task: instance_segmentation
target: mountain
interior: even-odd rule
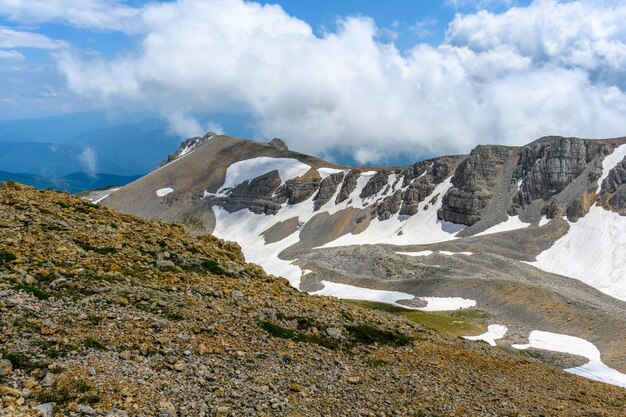
[[[184,142],[162,167],[109,195],[101,203],[118,211],[187,225],[197,234],[208,233],[240,243],[247,261],[261,265],[268,273],[286,277],[294,287],[310,293],[389,303],[405,309],[435,311],[473,308],[489,317],[480,337],[497,346],[538,349],[545,360],[587,377],[626,387],[626,275],[626,138],[595,140],[547,136],[522,147],[480,145],[467,155],[437,157],[407,166],[391,168],[343,167],[288,150],[281,140],[267,144],[211,134]],[[562,363],[554,357],[569,356],[574,362]]]
[[[0,413],[17,417],[30,415],[173,416],[206,416],[431,415],[513,416],[517,415],[622,416],[626,401],[626,390],[571,375],[540,363],[524,351],[494,349],[485,344],[447,336],[415,323],[421,320],[456,325],[461,316],[418,314],[404,317],[294,290],[285,279],[269,276],[258,266],[246,263],[238,245],[207,235],[195,237],[180,226],[123,215],[67,194],[40,190],[9,182],[0,183],[0,321]],[[310,165],[322,162],[302,156]]]
[[[0,122],[0,167],[1,171],[47,177],[51,180],[76,172],[82,172],[92,175],[98,172],[106,172],[126,176],[143,174],[154,169],[166,154],[180,142],[177,137],[169,133],[165,122],[157,119],[128,120],[124,119],[108,119],[105,113],[89,112],[50,118]]]

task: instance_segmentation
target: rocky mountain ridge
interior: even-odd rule
[[[194,234],[210,233],[239,243],[247,260],[260,264],[267,272],[286,277],[295,288],[314,293],[383,302],[413,310],[450,310],[476,308],[489,316],[490,325],[506,329],[496,344],[504,346],[527,346],[536,334],[552,333],[551,340],[577,339],[576,346],[587,346],[574,353],[588,358],[588,363],[567,370],[626,387],[626,348],[621,341],[626,335],[626,256],[626,217],[624,213],[626,138],[599,140],[558,137],[545,137],[520,147],[481,144],[468,155],[438,157],[403,167],[342,167],[277,146],[223,136],[207,136],[193,149],[145,177],[111,194],[100,203],[123,212],[186,224]],[[562,352],[567,343],[542,344],[544,350]]]

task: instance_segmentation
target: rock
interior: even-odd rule
[[[329,201],[335,193],[337,189],[338,185],[342,183],[344,176],[344,172],[340,172],[338,173],[332,174],[324,178],[321,182],[317,193],[314,198],[314,211],[318,210]]]
[[[360,198],[366,198],[374,195],[380,192],[388,184],[388,180],[390,172],[386,170],[379,170],[371,177],[363,188],[360,194]]]
[[[92,376],[96,376],[96,371],[93,367],[89,367],[87,370],[88,375],[94,377]]]
[[[343,180],[342,186],[338,195],[335,201],[336,204],[340,203],[348,199],[350,195],[356,188],[358,178],[361,174],[361,171],[357,169],[351,169],[346,175]]]
[[[50,387],[52,386],[54,381],[54,377],[52,373],[50,372],[46,372],[43,378],[41,379],[40,384],[41,386],[46,387]]]
[[[350,384],[360,384],[361,382],[361,381],[360,377],[352,376],[354,377],[348,377],[347,380]]]
[[[339,340],[343,338],[342,332],[341,329],[333,327],[327,327],[325,331],[328,336],[335,340]]]
[[[50,403],[45,403],[38,405],[34,407],[33,408],[41,413],[45,416],[48,417],[52,417],[53,412],[54,408],[57,404],[53,402],[48,402]]]
[[[287,151],[289,150],[287,145],[282,139],[278,138],[273,138],[269,143],[268,141],[268,145],[282,151]]]
[[[0,359],[0,377],[5,377],[10,375],[12,371],[12,363],[8,360],[4,359]]]
[[[302,387],[299,385],[295,383],[292,383],[289,387],[290,391],[295,392],[300,392],[302,391]]]
[[[167,260],[163,259],[161,260],[157,260],[156,263],[157,267],[162,270],[171,270],[175,269],[175,264],[171,260]]]
[[[215,417],[227,417],[229,413],[229,408],[224,406],[220,406],[219,408],[218,406],[215,412]]]
[[[52,322],[48,321],[44,321],[40,327],[40,333],[43,335],[51,335],[56,334],[57,330],[55,326]]]
[[[281,186],[277,190],[274,200],[278,203],[282,203],[286,201],[289,205],[293,205],[298,204],[310,198],[319,188],[321,180],[315,177],[311,178],[298,177],[288,180]]]
[[[277,316],[276,315],[276,310],[267,308],[263,308],[265,309],[262,309],[260,315],[260,319],[266,321],[272,321],[276,320]]]
[[[82,414],[85,415],[95,415],[97,414],[95,410],[91,407],[87,405],[79,404],[77,407],[77,411]]]
[[[233,290],[231,293],[231,297],[236,300],[242,299],[244,296],[243,292],[242,292],[238,290]]]

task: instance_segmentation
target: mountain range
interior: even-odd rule
[[[99,194],[99,203],[124,213],[184,224],[197,235],[209,233],[239,243],[247,261],[261,265],[268,273],[287,278],[293,287],[310,293],[373,302],[383,302],[408,311],[476,310],[488,316],[482,333],[462,335],[509,349],[529,349],[548,362],[592,379],[626,387],[626,275],[626,138],[599,140],[547,136],[522,146],[481,145],[467,155],[441,156],[398,168],[341,167],[314,157],[290,151],[280,138],[264,143],[211,134],[187,140],[157,170],[109,194]]]

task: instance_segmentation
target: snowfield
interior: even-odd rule
[[[480,335],[474,336],[463,336],[464,339],[475,341],[481,340],[486,342],[492,346],[497,346],[496,340],[500,339],[504,337],[508,330],[507,326],[494,324],[488,326],[488,331]]]
[[[223,193],[241,183],[252,180],[269,172],[277,170],[283,183],[287,180],[301,176],[310,170],[310,166],[303,163],[296,159],[286,158],[259,157],[249,159],[237,162],[228,167],[224,184],[218,192],[218,194]]]
[[[156,191],[156,195],[159,197],[163,197],[173,192],[174,190],[171,188],[163,188]]]
[[[568,233],[559,239],[547,250],[538,255],[535,262],[529,262],[529,264],[546,271],[577,279],[613,297],[626,301],[626,217],[606,210],[594,204],[587,215],[581,218],[576,223],[571,223]]]
[[[626,388],[626,375],[616,370],[605,365],[601,360],[600,353],[596,346],[586,340],[577,337],[535,330],[529,334],[529,344],[512,345],[513,348],[520,349],[525,349],[532,348],[565,353],[582,356],[590,361],[586,364],[578,367],[565,369],[566,372],[579,375],[589,379],[623,387]]]
[[[602,183],[608,176],[611,170],[626,157],[626,143],[616,148],[610,155],[606,156],[602,162],[603,171],[602,175],[598,181],[598,186],[596,194],[600,194]]]

